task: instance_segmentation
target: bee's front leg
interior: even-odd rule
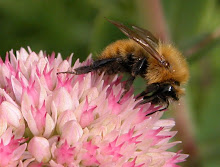
[[[135,78],[135,76],[130,76],[126,82],[124,89],[125,89],[121,96],[120,97],[120,98],[118,102],[119,104],[121,100],[124,96],[130,89],[131,85],[132,85]]]
[[[162,99],[165,101],[162,103],[166,104],[164,107],[154,111],[147,114],[145,115],[147,116],[151,115],[159,111],[163,111],[167,109],[169,106],[169,100],[167,99]]]
[[[144,96],[147,97],[148,96],[149,97],[153,95],[155,95],[155,93],[159,90],[160,86],[160,84],[158,83],[155,83],[151,84],[147,86],[145,91],[141,92],[136,98],[136,100],[137,100],[144,97]]]
[[[164,107],[154,111],[147,114],[145,115],[147,116],[151,115],[159,111],[163,111],[167,109],[169,106],[169,100],[165,97],[158,95],[160,94],[154,94],[156,95],[148,96],[144,96],[143,99],[144,100],[142,100],[138,103],[136,104],[135,108],[139,106],[140,105],[151,102],[151,103],[155,105],[159,105],[163,104]]]
[[[141,58],[143,59],[139,59],[136,63],[133,64],[131,72],[131,75],[126,82],[124,89],[125,89],[120,98],[118,102],[119,104],[121,100],[124,96],[130,89],[130,88],[133,83],[133,82],[137,75],[139,75],[143,69],[141,68],[145,65],[146,61],[146,58]]]

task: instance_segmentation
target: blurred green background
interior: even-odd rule
[[[30,46],[32,50],[37,52],[43,50],[50,54],[53,51],[61,53],[63,57],[67,57],[74,51],[74,60],[80,58],[81,61],[85,59],[89,53],[98,54],[107,45],[111,42],[125,37],[119,30],[105,20],[104,17],[123,22],[127,24],[132,24],[147,28],[156,34],[160,26],[155,26],[161,20],[157,20],[155,15],[161,12],[165,23],[165,27],[172,42],[182,51],[188,51],[198,43],[203,42],[199,49],[192,54],[187,55],[190,66],[191,78],[187,87],[186,104],[187,112],[190,118],[185,124],[192,128],[193,143],[196,153],[190,156],[182,166],[220,167],[220,161],[220,76],[220,43],[218,29],[220,26],[220,0],[171,0],[167,1],[147,0],[101,0],[89,0],[85,1],[75,0],[22,0],[18,1],[14,0],[2,0],[0,3],[0,53],[3,58],[5,53],[11,49],[16,50]],[[162,6],[162,10],[150,5],[156,1]],[[139,79],[136,83],[136,87],[144,87],[143,81]],[[185,153],[190,153],[190,148],[183,151]],[[168,111],[168,117],[173,113]]]

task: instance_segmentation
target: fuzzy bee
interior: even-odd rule
[[[119,40],[107,46],[104,50],[92,64],[87,66],[82,66],[78,68],[74,69],[74,71],[60,72],[61,73],[70,73],[78,75],[88,73],[92,71],[104,71],[108,74],[125,73],[129,73],[130,75],[126,82],[122,95],[119,101],[119,103],[122,97],[129,91],[132,84],[136,77],[140,76],[146,80],[146,89],[141,93],[137,97],[137,99],[142,99],[138,104],[138,105],[150,102],[156,105],[162,105],[163,107],[157,111],[161,111],[168,108],[170,101],[179,101],[180,96],[184,94],[184,90],[183,86],[188,80],[189,76],[189,72],[187,63],[185,59],[182,55],[176,48],[169,44],[164,43],[159,40],[147,30],[141,28],[136,26],[132,26],[133,29],[131,29],[118,22],[106,19],[111,23],[121,30],[129,39]],[[149,115],[155,112],[148,114]]]

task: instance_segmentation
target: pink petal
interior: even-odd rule
[[[54,155],[56,159],[56,163],[57,162],[60,164],[70,164],[72,161],[74,157],[74,147],[70,147],[65,140],[65,144],[64,142],[60,147],[55,150]]]

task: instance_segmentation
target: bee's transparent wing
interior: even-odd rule
[[[149,31],[145,29],[141,28],[137,26],[132,26],[132,27],[135,31],[135,32],[141,36],[145,39],[152,43],[154,46],[158,46],[159,40]]]
[[[163,65],[167,67],[168,65],[168,64],[163,56],[159,54],[148,40],[147,40],[138,33],[130,29],[122,24],[118,22],[107,19],[108,21],[117,27],[127,36],[131,39],[135,41],[140,45],[153,57],[157,60]]]

